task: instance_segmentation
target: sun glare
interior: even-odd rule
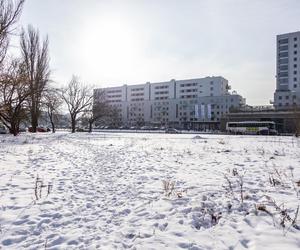
[[[107,20],[99,22],[93,22],[93,25],[89,25],[82,40],[82,49],[83,53],[82,57],[84,61],[84,67],[89,67],[89,72],[92,69],[99,73],[99,70],[105,74],[113,74],[117,70],[126,72],[134,61],[133,59],[136,52],[136,43],[133,30],[125,23],[120,20],[117,21],[113,20]]]

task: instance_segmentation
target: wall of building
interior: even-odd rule
[[[300,105],[300,32],[294,32],[292,33],[283,34],[277,36],[277,41],[276,48],[277,52],[276,65],[276,90],[274,96],[274,104],[275,108],[280,110],[289,109]]]
[[[237,94],[229,94],[229,88],[228,81],[222,77],[208,77],[204,78],[183,80],[172,80],[168,82],[149,83],[134,85],[125,85],[118,87],[103,88],[95,90],[95,101],[97,101],[97,94],[104,91],[105,100],[113,106],[119,109],[121,119],[123,124],[129,126],[155,125],[160,126],[167,125],[177,127],[194,127],[195,124],[206,123],[219,123],[222,116],[227,113],[233,108],[239,108],[245,104],[245,99]]]

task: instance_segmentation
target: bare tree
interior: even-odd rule
[[[12,0],[0,0],[0,65],[2,65],[8,48],[9,42],[9,36],[14,33],[13,32],[15,27],[14,27],[20,16],[25,0],[20,0],[16,1]]]
[[[34,29],[32,26],[28,26],[27,32],[23,28],[21,35],[21,39],[20,43],[22,55],[22,57],[25,67],[28,80],[28,84],[30,88],[30,96],[28,99],[28,106],[29,104],[31,123],[33,132],[36,132],[39,116],[40,116],[41,100],[47,85],[49,83],[50,71],[49,66],[48,43],[48,38],[44,39],[41,43],[40,38],[39,31]]]
[[[43,102],[46,109],[46,111],[50,121],[52,129],[52,132],[55,133],[55,121],[57,121],[60,107],[61,107],[63,101],[58,90],[54,88],[48,88],[44,96],[44,100]]]
[[[16,136],[19,131],[19,126],[20,122],[26,118],[26,106],[25,108],[26,100],[30,93],[25,77],[23,69],[23,65],[17,60],[13,60],[1,71],[0,78],[0,119],[3,124],[8,128],[10,132]]]
[[[94,92],[93,100],[90,104],[86,111],[84,113],[82,118],[83,122],[88,124],[90,134],[92,131],[93,124],[101,119],[104,120],[109,121],[111,122],[115,120],[116,111],[114,107],[110,105],[109,104],[105,97],[105,91],[100,91],[98,90]]]
[[[73,76],[67,87],[62,90],[62,97],[65,102],[67,105],[68,109],[71,119],[71,125],[72,133],[75,133],[77,119],[80,114],[85,112],[86,111],[87,111],[91,104],[93,97],[91,93],[91,88],[84,84],[80,83],[79,79],[77,76]]]

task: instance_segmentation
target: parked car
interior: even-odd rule
[[[76,132],[85,132],[85,129],[81,127],[77,127],[79,128],[76,128]]]
[[[149,126],[143,126],[139,129],[144,130],[151,130],[151,127]]]
[[[26,128],[24,127],[20,127],[19,130],[19,132],[26,132]]]
[[[36,131],[39,132],[47,132],[52,131],[48,128],[42,127],[37,127]],[[33,128],[31,127],[29,127],[28,130],[28,132],[33,132]]]
[[[7,128],[3,125],[0,124],[0,134],[7,134],[8,132]]]
[[[119,129],[124,129],[125,130],[130,128],[127,126],[120,126]]]
[[[165,131],[165,133],[176,134],[180,133],[182,132],[174,128],[167,128]]]

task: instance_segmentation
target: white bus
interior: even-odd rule
[[[277,131],[275,126],[275,122],[269,121],[244,121],[242,122],[227,122],[226,127],[226,131],[230,133],[237,134],[243,134],[262,135],[276,135]]]

